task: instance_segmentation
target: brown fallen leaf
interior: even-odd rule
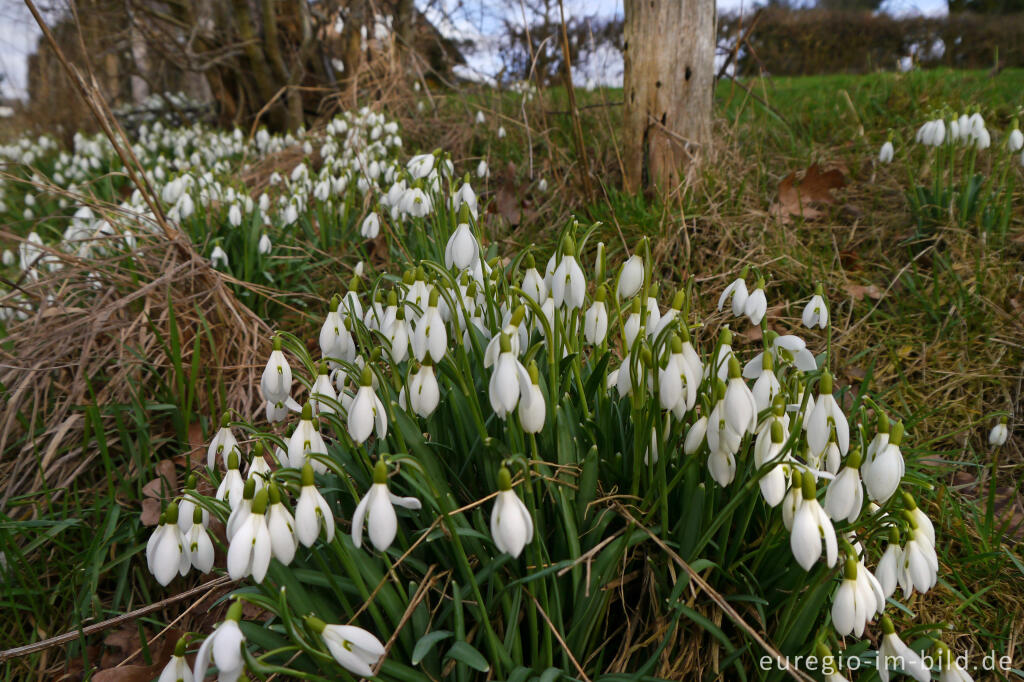
[[[174,461],[170,459],[165,459],[158,462],[154,468],[158,476],[143,486],[143,495],[141,521],[144,526],[154,526],[158,521],[164,500],[178,493],[178,483]]]
[[[883,293],[876,284],[866,285],[847,283],[844,287],[847,293],[856,301],[861,301],[866,296],[874,300],[879,300],[883,295]]]
[[[817,204],[835,205],[836,200],[831,191],[843,187],[846,183],[844,174],[837,169],[824,170],[817,164],[812,164],[803,174],[802,178],[798,179],[796,171],[790,173],[780,182],[778,199],[769,212],[785,224],[794,216],[810,220],[823,216],[824,212],[813,206]]]

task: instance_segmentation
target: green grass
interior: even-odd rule
[[[651,235],[658,269],[675,277],[697,274],[705,292],[717,292],[742,263],[763,267],[774,275],[770,298],[800,301],[823,281],[839,326],[832,340],[839,383],[866,393],[909,426],[906,451],[911,469],[946,472],[939,479],[950,483],[958,470],[983,483],[994,470],[1000,486],[1020,487],[1024,444],[1019,426],[996,463],[985,439],[996,412],[1018,409],[1024,370],[1022,199],[1018,190],[1007,242],[994,244],[971,231],[940,225],[939,240],[922,254],[900,243],[915,227],[905,196],[908,170],[899,165],[877,168],[871,163],[891,127],[899,145],[909,145],[918,126],[938,110],[981,110],[992,129],[1005,130],[1021,104],[1024,70],[1008,69],[993,77],[984,72],[937,71],[888,74],[772,78],[720,83],[717,90],[716,154],[699,187],[663,201],[620,194],[615,150],[621,106],[595,106],[621,101],[621,91],[578,92],[599,196],[588,202],[582,197],[563,91],[554,89],[527,105],[531,129],[525,134],[518,98],[487,93],[444,96],[436,116],[402,122],[407,150],[438,147],[438,130],[463,129],[444,144],[458,161],[488,155],[492,161],[491,198],[504,182],[531,205],[514,232],[495,214],[486,231],[502,253],[508,244],[551,243],[568,212],[605,222],[600,235],[613,255],[632,248],[642,235]],[[139,555],[149,534],[138,521],[139,497],[157,459],[188,447],[189,412],[212,415],[217,405],[184,405],[179,378],[165,376],[161,392],[122,406],[81,405],[77,411],[88,420],[100,410],[118,415],[118,436],[92,429],[82,449],[101,453],[92,469],[50,506],[53,489],[9,501],[0,523],[0,543],[8,559],[0,595],[0,641],[10,647],[68,631],[161,598]],[[939,551],[945,578],[933,592],[912,601],[913,622],[948,623],[961,650],[1006,652],[1022,633],[1024,562],[1016,545],[1008,541],[985,486],[946,487],[917,492],[930,516],[941,519]],[[781,225],[767,214],[782,177],[815,161],[840,165],[849,182],[824,220]],[[96,635],[66,647],[3,663],[0,679],[18,680],[87,655],[93,664],[103,637]],[[509,137],[496,139],[497,122],[470,129],[471,113],[478,104],[501,114]],[[874,285],[883,296],[855,298],[850,287]],[[797,329],[800,309],[780,310],[786,328]],[[298,318],[289,329],[301,336],[319,322]],[[553,187],[543,194],[535,188],[537,178],[545,177]],[[528,138],[532,144],[534,176],[529,178]],[[709,312],[714,302],[707,293],[701,308]],[[516,171],[504,174],[504,161],[514,161]]]

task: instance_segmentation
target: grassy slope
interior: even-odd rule
[[[1024,342],[1022,279],[1022,244],[990,245],[970,233],[946,229],[942,254],[918,261],[898,240],[913,227],[901,189],[907,170],[898,164],[878,169],[870,162],[890,127],[906,141],[933,107],[980,107],[993,128],[1003,130],[1020,102],[1024,72],[1007,70],[992,79],[985,74],[944,72],[772,79],[745,83],[750,92],[728,82],[719,86],[716,153],[698,189],[664,203],[652,198],[622,196],[617,191],[618,106],[584,108],[589,153],[599,181],[595,199],[583,200],[572,169],[576,162],[563,93],[555,90],[529,105],[530,134],[526,134],[518,101],[489,94],[444,100],[437,116],[404,121],[408,148],[443,146],[464,161],[486,153],[492,161],[491,200],[504,188],[523,208],[522,224],[512,232],[499,220],[491,220],[490,235],[498,243],[546,242],[570,212],[607,222],[604,237],[614,257],[644,234],[656,236],[655,254],[664,273],[697,275],[708,314],[727,275],[746,262],[772,274],[770,297],[800,302],[823,280],[838,326],[832,339],[840,383],[864,389],[908,422],[911,468],[954,467],[984,481],[994,461],[984,442],[992,412],[1019,404]],[[73,629],[87,619],[102,619],[159,598],[138,557],[148,533],[138,523],[136,494],[151,475],[143,471],[135,483],[89,488],[65,497],[51,515],[25,525],[0,521],[0,545],[7,533],[26,534],[37,542],[33,564],[47,569],[20,573],[3,591],[3,609],[17,617],[3,620],[0,641],[14,645]],[[930,514],[943,510],[939,549],[948,582],[912,605],[919,621],[946,622],[964,638],[957,647],[1004,651],[1021,630],[1023,570],[985,514],[987,501],[971,502],[978,489],[971,484],[961,491],[942,489],[924,495]],[[840,163],[849,180],[838,208],[822,221],[782,226],[767,213],[781,177],[814,161]],[[122,460],[154,461],[187,445],[180,434],[153,435],[153,444],[135,439],[163,408],[159,399],[124,410],[126,453],[120,446],[95,479],[121,481]],[[1023,460],[1020,430],[1002,453],[999,484],[1015,486]],[[503,116],[508,138],[496,139],[496,123],[468,129],[470,105],[481,103]],[[11,680],[61,661],[62,653],[56,650],[20,660],[5,671]],[[528,181],[527,139],[533,144],[534,177],[546,176],[552,187],[544,194]],[[584,105],[620,102],[622,92],[579,93]],[[877,285],[882,297],[854,299],[849,285]],[[800,307],[779,311],[785,328],[797,328]],[[85,648],[76,642],[66,652],[79,659]],[[94,434],[88,448],[102,447],[103,434]],[[1010,235],[1022,234],[1019,209]],[[515,159],[516,170],[507,169],[497,159]]]

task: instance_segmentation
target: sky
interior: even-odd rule
[[[22,0],[0,0],[0,79],[0,98],[25,98],[27,56],[33,52],[39,35],[39,30]],[[486,40],[488,33],[492,33],[498,23],[495,18],[510,7],[517,7],[519,3],[510,3],[504,0],[462,0],[463,9],[460,15],[440,25],[441,19],[436,12],[428,15],[444,32]],[[566,14],[581,13],[589,15],[609,16],[622,15],[623,0],[565,0]],[[946,0],[887,0],[882,9],[895,14],[944,14],[946,9]],[[491,75],[496,71],[496,50],[484,48],[471,58],[470,65],[478,74]],[[604,54],[589,68],[603,74],[621,73],[621,56]],[[720,12],[751,8],[755,4],[750,0],[719,0],[718,7]],[[418,0],[417,4],[454,7],[459,0]],[[581,78],[586,80],[594,74],[582,73]]]

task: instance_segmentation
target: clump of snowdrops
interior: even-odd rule
[[[889,617],[898,599],[931,590],[939,577],[934,526],[914,500],[921,477],[905,478],[904,425],[865,398],[838,390],[830,370],[828,302],[820,287],[803,308],[804,329],[781,335],[768,327],[769,272],[743,273],[717,297],[717,307],[736,317],[713,334],[693,279],[677,283],[656,278],[646,240],[614,270],[590,229],[567,224],[552,254],[528,248],[508,259],[488,258],[478,238],[476,194],[437,154],[414,157],[407,169],[411,176],[437,176],[437,187],[424,190],[426,209],[406,222],[407,258],[393,271],[358,275],[323,307],[320,333],[310,340],[279,330],[260,382],[265,408],[258,414],[224,415],[204,462],[214,496],[202,496],[194,482],[166,510],[146,549],[148,567],[163,586],[192,570],[224,572],[238,582],[227,618],[202,641],[193,669],[198,680],[214,665],[223,679],[279,673],[297,679],[333,679],[340,675],[408,680],[467,679],[474,670],[498,679],[600,678],[610,669],[669,676],[682,648],[713,638],[727,653],[721,665],[742,674],[780,675],[776,666],[757,667],[761,655],[818,656],[833,664],[836,679],[848,679],[852,669],[900,670],[916,678],[970,679],[936,636],[935,657],[906,647]],[[733,349],[733,327],[760,326],[763,347],[748,356]],[[712,619],[711,591],[748,605],[741,616]],[[659,634],[637,638],[627,624],[656,622]],[[258,621],[241,619],[241,600],[264,609]],[[706,576],[707,588],[694,589],[684,565]],[[754,631],[766,634],[771,652],[746,637]],[[226,548],[226,560],[215,567],[217,546]]]
[[[908,179],[907,198],[918,229],[918,236],[930,236],[938,226],[952,224],[961,228],[972,228],[1004,238],[1012,215],[1012,200],[1020,167],[1024,162],[1024,135],[1019,128],[1018,120],[1014,119],[1009,130],[999,137],[994,137],[980,112],[957,115],[944,110],[935,118],[924,123],[917,131],[914,145],[906,147]],[[891,136],[879,151],[879,162],[886,163],[893,161],[895,150]]]

